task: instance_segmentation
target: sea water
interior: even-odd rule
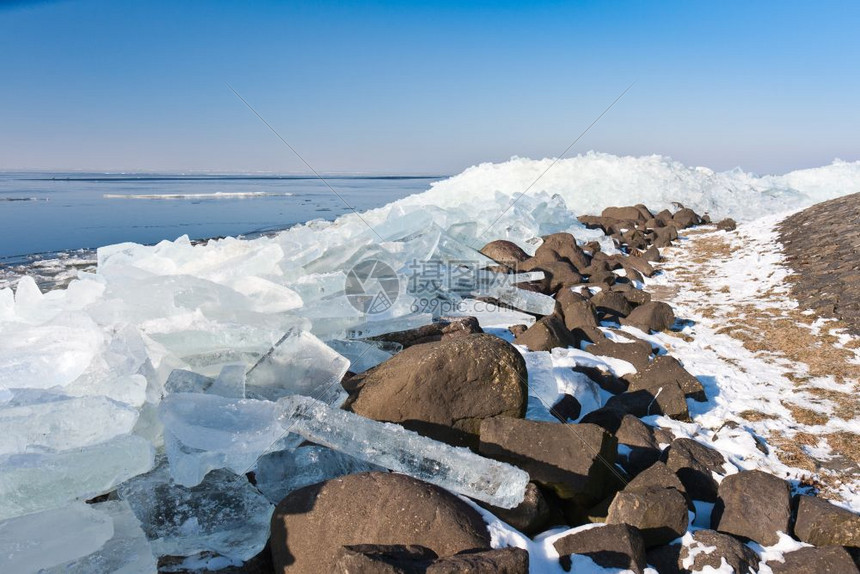
[[[126,241],[148,244],[185,235],[193,239],[251,234],[281,229],[317,218],[331,220],[354,209],[362,211],[426,190],[436,178],[419,176],[330,176],[325,178],[334,191],[314,176],[228,175],[123,174],[0,172],[0,263],[13,262],[27,255],[98,247]]]

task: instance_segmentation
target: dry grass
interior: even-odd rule
[[[794,420],[804,425],[817,426],[826,424],[829,420],[829,417],[825,414],[806,408],[797,405],[786,401],[781,401],[781,404],[791,413]]]
[[[715,332],[737,339],[748,350],[764,360],[797,365],[784,375],[811,400],[802,406],[787,400],[781,402],[798,426],[826,427],[832,418],[854,421],[860,418],[860,365],[855,363],[855,350],[860,348],[860,338],[854,338],[840,346],[837,334],[846,327],[840,321],[829,321],[814,332],[812,325],[819,318],[814,314],[804,315],[800,309],[787,309],[782,304],[788,297],[788,283],[798,280],[797,275],[789,276],[783,285],[769,288],[758,294],[754,304],[734,302],[730,304],[715,303],[714,292],[731,295],[731,287],[723,286],[715,289],[708,284],[712,263],[732,257],[736,250],[747,249],[746,245],[732,246],[729,236],[716,235],[683,244],[688,250],[683,259],[691,264],[672,270],[686,290],[702,294],[706,304],[697,310],[702,316],[721,325]],[[846,474],[854,471],[835,471],[806,452],[803,447],[816,447],[823,437],[836,457],[860,463],[860,437],[858,433],[840,431],[821,435],[808,432],[795,432],[791,437],[775,431],[766,438],[784,464],[807,472],[824,492],[834,492]],[[840,383],[854,382],[854,393],[836,391],[815,385],[819,379],[835,380]],[[747,410],[738,415],[753,423],[781,418],[754,410]],[[723,357],[729,364],[739,365],[730,358]]]
[[[834,452],[843,456],[857,464],[860,464],[860,446],[857,434],[843,431],[829,434],[824,436],[828,444]]]
[[[748,421],[753,422],[760,422],[766,420],[775,420],[779,418],[778,416],[771,414],[763,413],[758,411],[752,410],[746,410],[741,412],[738,416]]]

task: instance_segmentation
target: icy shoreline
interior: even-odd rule
[[[187,409],[168,419],[161,399],[185,393],[243,401],[250,391],[261,404],[296,392],[317,393],[315,385],[336,386],[349,364],[371,368],[397,355],[398,348],[368,339],[356,342],[350,335],[372,336],[431,324],[436,306],[414,307],[421,298],[406,279],[400,281],[387,309],[376,314],[349,297],[350,273],[365,260],[385,261],[402,280],[411,264],[421,263],[418,279],[495,264],[474,248],[496,238],[512,241],[528,258],[540,247],[535,238],[571,231],[579,242],[614,258],[620,247],[599,230],[583,227],[561,196],[542,192],[512,202],[514,196],[498,192],[462,199],[471,175],[467,173],[425,193],[358,216],[297,226],[274,236],[242,241],[228,237],[196,246],[186,238],[149,247],[126,243],[99,249],[97,272],[83,272],[65,289],[42,293],[31,279],[20,280],[14,291],[0,288],[0,412],[21,436],[4,444],[0,484],[17,495],[4,497],[4,517],[14,521],[46,513],[46,521],[66,506],[68,520],[91,526],[110,539],[103,526],[112,520],[118,533],[122,510],[110,509],[109,517],[74,511],[74,500],[111,492],[116,486],[132,500],[149,538],[159,540],[160,553],[195,553],[216,548],[225,556],[242,560],[266,538],[259,515],[271,511],[271,504],[240,475],[278,439],[268,429],[223,427],[224,449],[210,433],[220,430]],[[530,390],[527,418],[555,425],[550,406],[567,394],[581,406],[576,421],[607,405],[614,397],[577,368],[596,369],[617,379],[639,371],[628,360],[589,353],[575,345],[561,345],[549,350],[518,349],[527,364]],[[678,344],[670,335],[654,335],[614,323],[598,327],[611,342],[624,342],[625,332],[659,347],[663,353],[674,344],[715,403],[690,402],[691,424],[666,417],[644,417],[647,424],[672,429],[677,436],[693,436],[707,426],[722,437],[713,443],[731,463],[728,473],[761,464],[755,439],[746,429],[722,431],[708,418],[733,387],[709,379],[715,371],[709,355]],[[256,513],[256,530],[216,531],[223,526],[214,514],[186,514],[180,523],[159,526],[147,521],[147,494],[164,481],[146,482],[146,473],[156,462],[152,451],[165,449],[170,465],[179,460],[212,471],[201,492],[165,491],[164,496],[215,509],[241,482],[245,507]],[[475,317],[487,331],[513,341],[507,327],[537,325],[534,314],[548,315],[556,304],[538,289],[511,289],[483,276],[482,282],[447,284],[429,297]],[[490,518],[495,545],[528,546],[536,571],[560,571],[550,539],[573,531],[549,533],[531,540]],[[637,269],[623,266],[608,273],[615,282],[648,287],[672,276],[669,272],[653,281],[636,277]],[[489,297],[533,312],[495,308],[485,313],[479,304]],[[247,370],[267,361],[274,370],[273,378]],[[23,484],[52,495],[43,497],[17,490]],[[295,341],[277,351],[289,332],[302,334]],[[550,282],[554,274],[541,272],[527,279]],[[237,407],[229,406],[230,422],[241,422]],[[61,430],[50,424],[61,416],[70,426]],[[336,460],[332,467],[355,470],[360,467]],[[273,451],[286,453],[296,445],[280,444]],[[55,470],[32,475],[34,464]],[[798,546],[782,542],[769,553]],[[188,424],[186,433],[169,421]],[[856,510],[856,502],[846,494],[845,502]],[[704,525],[701,515],[693,521],[694,528]],[[151,476],[168,476],[160,466]],[[301,340],[302,353],[289,352]],[[77,471],[81,483],[66,480]],[[682,320],[694,310],[682,307]],[[384,286],[385,277],[369,275]],[[238,453],[238,462],[224,462]],[[429,269],[427,262],[444,263]]]

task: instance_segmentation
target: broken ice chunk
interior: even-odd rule
[[[103,442],[117,436],[130,433],[138,418],[138,410],[104,397],[66,397],[41,393],[38,402],[13,403],[0,409],[0,455],[46,450],[59,451],[78,448]],[[29,395],[36,398],[34,393]]]
[[[483,295],[492,297],[517,309],[531,313],[543,315],[549,315],[553,313],[555,308],[555,299],[549,296],[539,293],[528,291],[511,286],[490,285],[487,289],[473,293],[477,296]]]
[[[330,404],[341,403],[344,397],[344,392],[339,383],[349,367],[349,361],[333,350],[312,334],[304,331],[290,330],[248,371],[246,381],[246,396],[274,401],[290,394],[302,394],[315,397]]]
[[[276,402],[248,399],[238,400],[210,394],[177,393],[166,396],[159,406],[159,415],[165,429],[165,443],[172,477],[181,485],[192,486],[199,484],[208,471],[217,468],[228,468],[240,474],[248,471],[259,457],[286,433],[276,421],[278,411]]]
[[[46,570],[44,574],[150,574],[157,571],[157,562],[141,525],[126,501],[106,501],[89,507],[110,517],[113,523],[113,536],[96,551],[85,556]]]
[[[170,373],[164,387],[165,392],[170,393],[204,393],[210,388],[214,381],[214,378],[205,376],[192,371],[181,369],[174,369]]]
[[[207,550],[237,560],[247,560],[259,553],[265,545],[269,535],[269,521],[274,507],[245,478],[223,470],[212,471],[199,486],[187,488],[172,482],[165,464],[161,464],[157,469],[148,474],[136,477],[119,486],[118,495],[130,505],[152,545],[153,550],[157,556],[191,556]]]
[[[0,522],[0,554],[3,571],[11,573],[38,572],[80,558],[97,551],[114,535],[114,525],[110,516],[91,507],[81,501],[65,507],[29,514]]]
[[[348,455],[322,446],[310,445],[300,447],[292,451],[280,451],[268,453],[258,460],[255,473],[257,488],[272,502],[276,504],[292,492],[306,486],[349,474],[377,470],[381,470],[378,466],[359,460]]]
[[[94,446],[51,454],[34,453],[7,455],[0,458],[0,520],[64,505],[73,500],[90,498],[110,491],[118,484],[132,477],[151,470],[153,462],[153,450],[150,442],[138,436],[125,435]]]
[[[220,373],[208,390],[208,393],[224,397],[233,398],[245,398],[245,364],[241,363],[233,363],[223,366]]]
[[[280,420],[285,430],[299,434],[313,442],[348,454],[354,457],[434,484],[460,494],[504,508],[511,508],[522,502],[529,476],[526,472],[508,464],[484,458],[465,448],[451,446],[419,435],[395,424],[377,422],[349,412],[331,408],[319,401],[303,396],[289,396],[278,402],[281,409]]]
[[[327,345],[346,358],[350,361],[350,365],[349,370],[355,373],[361,373],[385,361],[393,356],[393,353],[403,347],[393,343],[384,344],[380,342],[367,342],[356,340],[334,340],[326,341]],[[385,345],[392,346],[391,351],[381,348]]]

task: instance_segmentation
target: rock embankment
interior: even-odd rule
[[[860,194],[854,194],[820,203],[786,218],[779,227],[780,236],[787,262],[796,273],[792,287],[792,294],[804,307],[814,310],[818,315],[834,317],[843,321],[850,332],[860,336]]]
[[[524,501],[514,509],[487,509],[531,538],[552,527],[572,528],[552,542],[562,567],[569,570],[580,555],[600,565],[643,572],[648,564],[662,572],[681,572],[729,564],[737,573],[759,570],[760,557],[753,548],[781,543],[786,536],[813,546],[785,553],[784,562],[768,561],[774,571],[858,572],[852,558],[860,544],[860,517],[819,498],[793,495],[789,482],[761,471],[734,469],[718,451],[695,440],[677,437],[654,425],[652,414],[688,422],[690,405],[709,399],[700,381],[684,368],[683,357],[672,357],[646,341],[648,333],[677,328],[674,309],[644,290],[644,278],[655,274],[660,251],[678,238],[678,231],[708,221],[688,209],[654,214],[644,205],[606,209],[600,216],[583,216],[580,221],[611,236],[619,252],[604,253],[597,242],[581,245],[567,232],[548,235],[532,257],[507,241],[493,241],[481,251],[496,262],[495,272],[542,271],[545,278],[518,286],[556,298],[555,312],[509,329],[516,346],[481,331],[475,322],[451,322],[385,336],[409,347],[385,362],[342,383],[351,396],[344,407],[371,419],[400,424],[427,436],[518,466],[531,476]],[[331,479],[293,492],[279,504],[272,520],[271,552],[276,572],[332,572],[426,573],[461,572],[527,574],[530,554],[520,549],[490,549],[490,538],[478,513],[458,497],[413,478],[376,472]],[[544,406],[559,422],[525,419],[536,398],[522,354],[572,350],[633,368],[625,374],[595,367],[587,359],[570,368],[608,398],[586,409],[569,393]],[[690,531],[692,518],[712,529]],[[721,222],[721,229],[731,228],[734,222]]]

